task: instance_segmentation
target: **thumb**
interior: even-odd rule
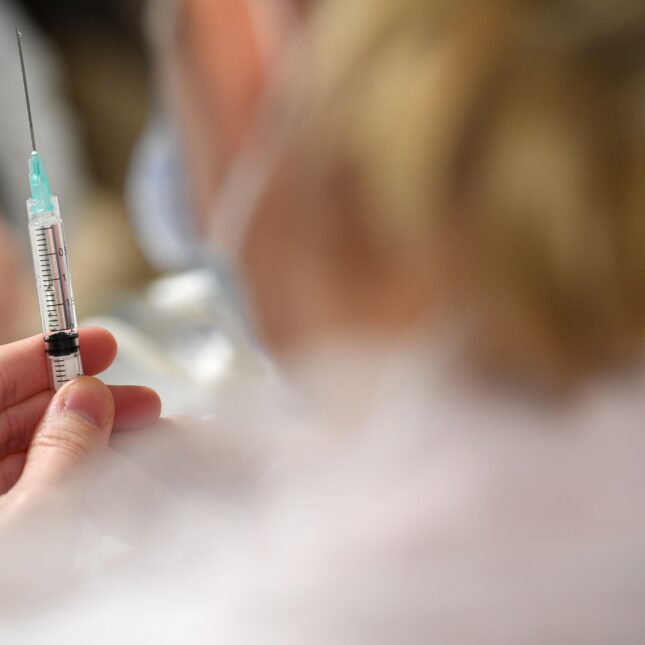
[[[76,471],[107,446],[112,428],[114,417],[114,403],[111,392],[103,383],[94,378],[84,377],[75,380],[63,387],[53,398],[42,420],[37,428],[28,451],[25,467],[19,484],[45,486],[56,484]]]

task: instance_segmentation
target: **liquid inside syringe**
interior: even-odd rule
[[[57,199],[53,197],[53,211],[42,215],[36,214],[30,216],[29,228],[43,329],[54,389],[58,389],[65,383],[82,374],[75,308],[62,222],[58,209]]]
[[[74,300],[63,227],[57,198],[51,194],[48,176],[36,147],[20,32],[16,30],[32,143],[32,150],[29,166],[31,197],[27,202],[30,237],[46,353],[49,361],[52,388],[57,390],[70,380],[83,375]]]

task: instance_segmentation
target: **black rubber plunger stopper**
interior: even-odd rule
[[[54,357],[68,356],[76,353],[80,348],[78,333],[72,332],[59,332],[45,338],[46,350],[47,354]]]

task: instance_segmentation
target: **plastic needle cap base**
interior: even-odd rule
[[[29,164],[30,168],[30,181],[32,200],[32,211],[36,213],[47,213],[53,211],[54,209],[48,176],[41,158],[38,151],[32,152]]]

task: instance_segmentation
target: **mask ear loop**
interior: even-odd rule
[[[241,253],[254,216],[296,128],[304,106],[304,62],[306,53],[305,39],[302,26],[294,11],[285,11],[285,18],[289,26],[290,36],[268,80],[266,92],[260,102],[250,127],[249,133],[236,157],[230,164],[223,178],[208,219],[207,232],[208,247],[203,250],[205,256],[211,264],[215,255],[235,264]],[[252,3],[258,19],[258,8]]]

